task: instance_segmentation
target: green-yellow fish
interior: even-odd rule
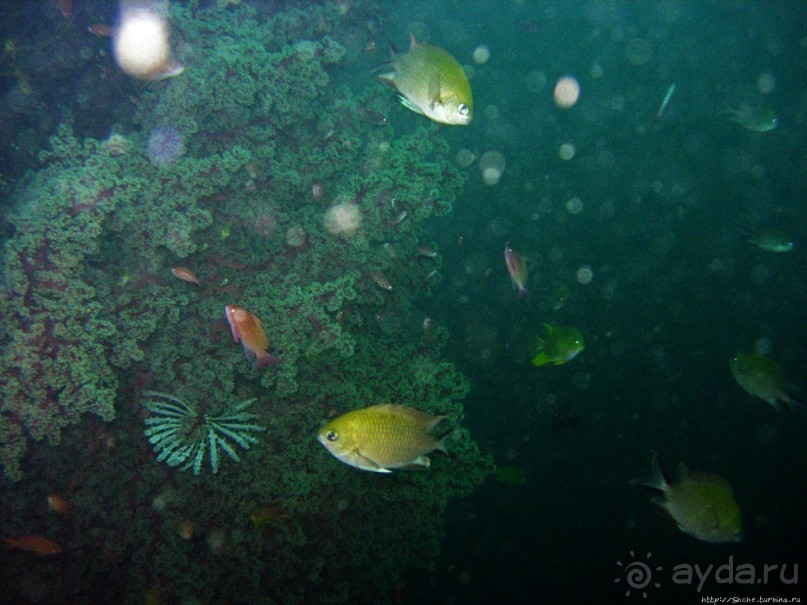
[[[470,84],[461,65],[447,51],[432,45],[420,42],[412,35],[409,53],[398,53],[393,51],[391,62],[392,71],[381,75],[380,79],[397,90],[402,104],[411,110],[426,116],[435,122],[452,125],[468,125],[473,117],[473,102]]]
[[[585,341],[580,331],[572,327],[554,327],[544,322],[547,333],[546,338],[538,338],[538,345],[532,360],[533,365],[538,366],[549,364],[561,365],[573,359],[585,348]]]
[[[683,532],[705,542],[718,543],[737,542],[742,540],[742,518],[740,508],[734,497],[731,487],[725,479],[717,475],[696,471],[689,471],[683,463],[678,465],[678,479],[673,484],[668,480],[661,466],[658,455],[653,451],[651,477],[632,481],[632,485],[641,486],[660,491],[661,495],[654,498],[653,502],[669,515]]]
[[[781,229],[773,227],[769,227],[760,230],[748,236],[747,241],[757,246],[764,251],[780,253],[789,251],[793,249],[794,243],[788,233]]]
[[[753,132],[767,132],[775,129],[778,125],[778,119],[774,110],[767,107],[755,107],[744,104],[737,108],[729,106],[725,109],[723,113],[729,116],[732,121]]]
[[[388,473],[397,468],[423,470],[429,467],[430,461],[427,455],[436,449],[446,453],[444,440],[453,431],[453,427],[434,435],[433,430],[446,416],[434,416],[402,405],[392,404],[380,404],[346,413],[330,421],[319,430],[318,439],[333,456],[346,464],[364,470],[383,473]]]
[[[750,395],[764,400],[778,410],[782,402],[789,405],[803,403],[788,395],[789,382],[785,373],[778,364],[766,356],[754,353],[740,353],[731,358],[730,365],[731,373],[738,384]]]

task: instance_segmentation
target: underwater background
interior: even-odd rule
[[[807,5],[797,1],[295,2],[212,0],[163,4],[171,27],[171,49],[185,72],[149,84],[126,76],[112,58],[110,38],[120,12],[117,2],[3,2],[0,119],[1,259],[0,496],[0,603],[702,603],[710,596],[783,600],[802,596],[807,494],[805,376],[807,129]],[[364,473],[333,458],[316,440],[321,423],[344,412],[386,402],[404,404],[460,423],[425,472]],[[629,484],[648,475],[652,450],[671,472],[679,463],[726,478],[742,511],[744,538],[738,543],[711,544],[686,534],[653,507],[652,494]],[[406,53],[411,35],[447,50],[464,66],[474,94],[474,120],[467,126],[441,126],[405,108],[377,76],[388,68],[390,44]],[[771,356],[787,373],[788,404],[773,406],[741,389],[729,368],[734,354],[751,351]],[[223,308],[237,303],[260,317],[278,363],[256,370],[232,335]],[[575,327],[585,336],[585,348],[565,363],[538,367],[530,363],[547,325]],[[170,457],[147,430],[161,417],[188,431]],[[518,298],[503,258],[508,244],[526,261],[528,295]],[[782,254],[753,243],[772,228],[785,231],[795,245]],[[580,98],[567,107],[552,93],[564,75],[579,83]],[[497,153],[497,179],[482,178],[488,152]],[[166,411],[164,395],[189,404],[186,412]],[[172,269],[192,270],[199,285],[172,276]],[[684,573],[696,565],[707,577]]]

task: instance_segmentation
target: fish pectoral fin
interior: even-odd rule
[[[430,459],[425,455],[421,455],[412,462],[402,467],[407,470],[427,470],[430,466]]]
[[[540,367],[552,362],[543,352],[539,352],[539,353],[535,355],[532,359],[532,364],[538,367]]]
[[[374,461],[367,457],[357,452],[356,451],[355,458],[358,467],[369,471],[383,473],[391,473],[392,471],[379,465]]]
[[[402,105],[408,109],[415,112],[419,114],[423,114],[423,112],[420,108],[407,98],[402,95],[399,95],[399,99]]]

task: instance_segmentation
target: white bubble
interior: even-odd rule
[[[774,90],[776,83],[776,79],[772,74],[768,73],[762,73],[758,78],[756,84],[758,89],[760,93],[765,94],[770,94]]]
[[[456,155],[456,163],[462,167],[468,167],[474,162],[476,158],[475,154],[471,151],[467,149],[463,148],[458,151]]]
[[[557,82],[554,91],[554,101],[558,107],[566,109],[575,105],[579,98],[580,94],[580,86],[578,82],[574,77],[568,76],[563,76]]]
[[[482,65],[486,63],[490,58],[490,49],[484,45],[479,45],[473,52],[473,61],[478,65]]]
[[[588,265],[583,265],[579,267],[576,273],[576,278],[579,283],[583,285],[586,285],[591,283],[593,279],[593,273],[592,268]]]
[[[525,78],[526,87],[529,92],[537,93],[543,90],[546,86],[547,82],[547,78],[544,72],[535,70],[528,73]]]
[[[494,120],[499,118],[500,114],[499,108],[495,105],[487,105],[484,110],[485,117],[490,120]]]
[[[505,168],[505,159],[503,155],[496,151],[488,151],[479,159],[479,165],[483,180],[488,185],[494,185],[498,183]]]
[[[566,208],[568,212],[575,215],[581,213],[583,209],[583,203],[580,198],[575,196],[569,199],[566,203]]]
[[[574,145],[570,143],[564,143],[559,147],[558,154],[561,160],[566,161],[573,159],[576,153],[576,149]]]
[[[772,350],[772,344],[770,339],[762,337],[758,339],[755,343],[753,348],[754,352],[760,355],[769,355]]]

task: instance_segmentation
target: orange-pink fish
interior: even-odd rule
[[[268,353],[270,344],[260,319],[248,311],[235,305],[225,305],[225,312],[235,342],[241,342],[247,359],[253,356],[256,358],[255,369],[258,370],[268,365],[278,363],[279,359]]]
[[[511,248],[507,243],[504,252],[504,258],[508,272],[513,283],[518,288],[518,298],[521,298],[530,292],[525,288],[528,275],[525,259]]]
[[[193,272],[188,269],[184,267],[175,267],[171,269],[172,274],[177,278],[181,280],[201,286],[201,283],[199,279]]]

